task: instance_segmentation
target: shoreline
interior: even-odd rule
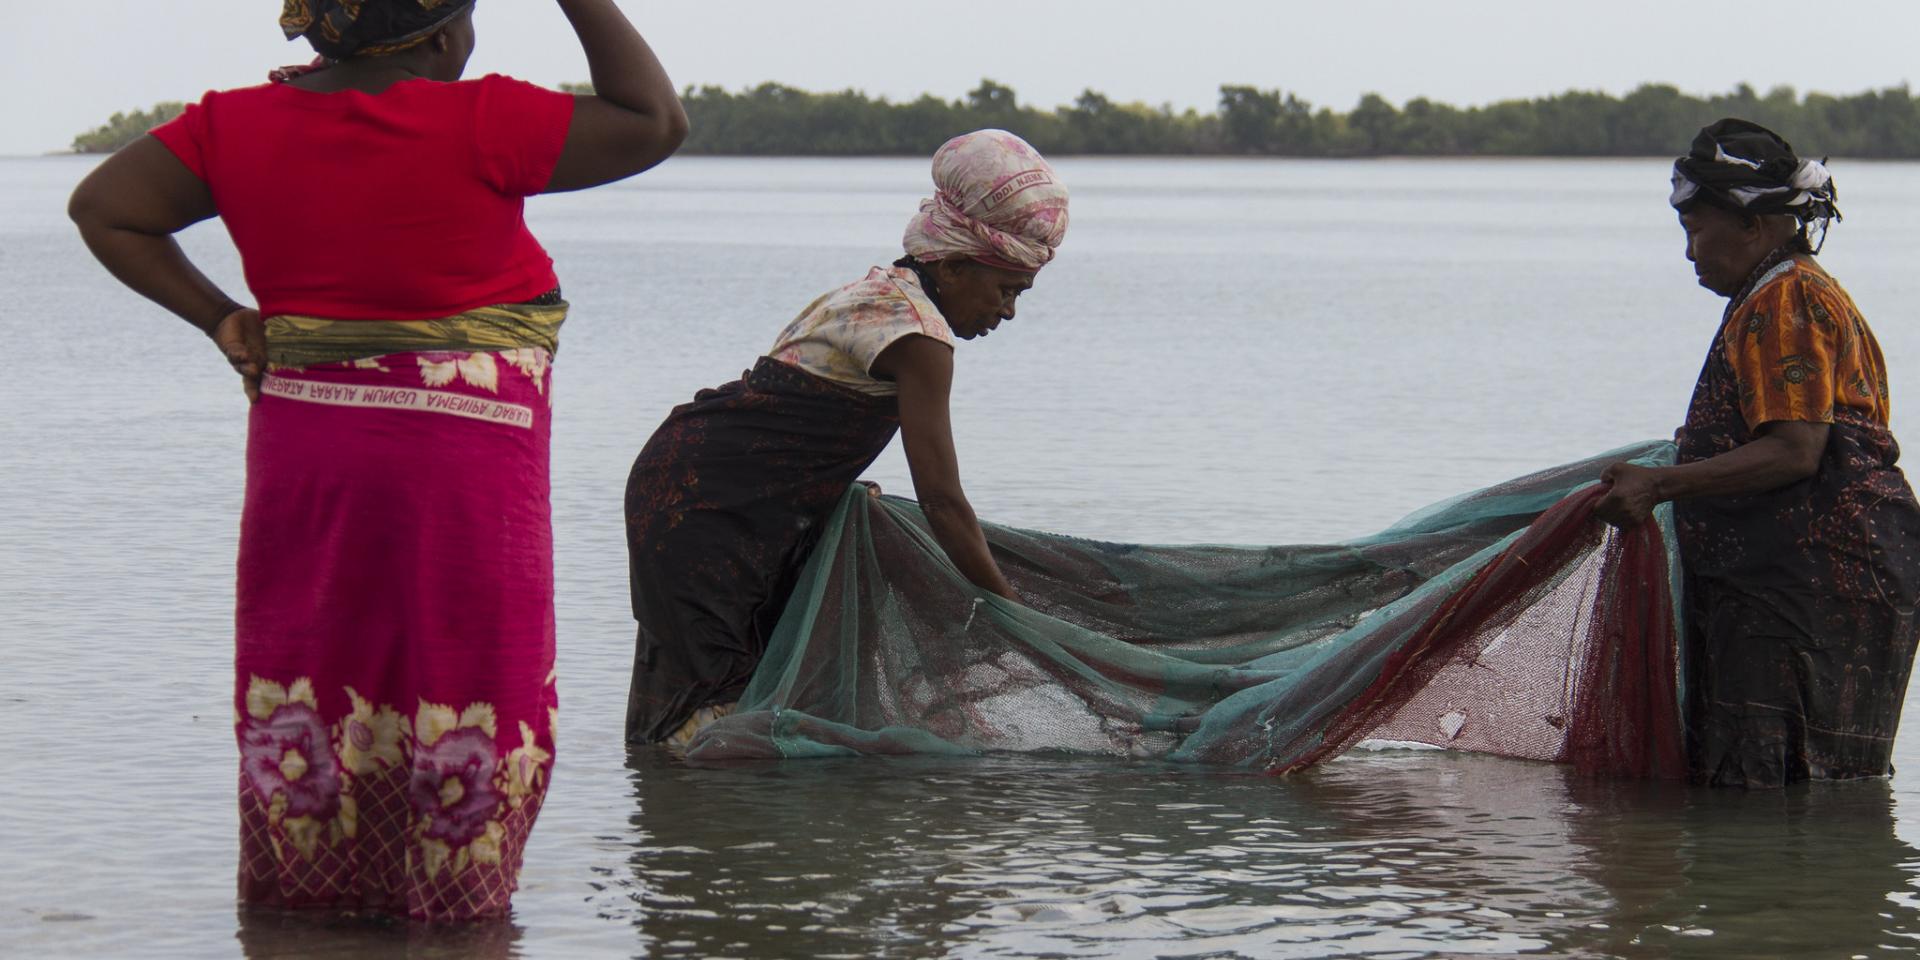
[[[1139,161],[1143,160],[1254,163],[1292,162],[1337,163],[1359,163],[1389,161],[1422,162],[1481,161],[1499,163],[1524,162],[1672,162],[1673,156],[1663,155],[1459,154],[1395,154],[1343,156],[1215,154],[1105,153],[1061,153],[1048,155],[1050,159]],[[690,153],[682,151],[672,159],[781,160],[925,160],[920,154],[893,153],[851,154]],[[70,151],[51,151],[42,153],[0,154],[0,161],[37,160],[72,158],[104,158],[113,154]],[[1827,162],[1849,164],[1920,164],[1920,158],[1858,157],[1835,155]]]

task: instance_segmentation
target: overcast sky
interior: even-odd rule
[[[741,87],[771,80],[815,90],[855,88],[900,99],[926,92],[955,99],[986,76],[1012,86],[1027,103],[1058,106],[1090,87],[1119,100],[1213,108],[1221,82],[1279,87],[1343,111],[1369,90],[1398,103],[1419,95],[1463,105],[1579,89],[1622,93],[1647,80],[1671,83],[1696,94],[1724,91],[1740,82],[1844,94],[1905,83],[1920,71],[1920,3],[1915,0],[1428,0],[967,0],[682,0],[672,3],[630,1],[623,4],[679,83]],[[206,89],[259,83],[271,66],[308,59],[306,47],[281,40],[274,0],[0,0],[0,155],[63,150],[75,134],[122,110],[199,96]],[[552,0],[483,0],[478,9],[479,47],[472,68],[547,83],[586,79],[586,65]]]

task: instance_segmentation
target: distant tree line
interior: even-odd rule
[[[926,155],[955,133],[986,127],[1008,128],[1052,155],[1253,155],[1301,157],[1423,156],[1656,156],[1682,153],[1699,127],[1723,116],[1738,116],[1770,126],[1810,155],[1920,160],[1920,103],[1905,85],[1847,96],[1800,94],[1786,86],[1761,94],[1744,84],[1725,94],[1699,98],[1667,85],[1645,84],[1623,97],[1584,91],[1463,108],[1417,98],[1399,107],[1368,93],[1348,113],[1317,106],[1289,92],[1237,85],[1221,86],[1218,108],[1211,113],[1114,101],[1089,89],[1070,104],[1047,110],[1020,103],[1013,89],[989,79],[957,101],[927,95],[900,103],[854,91],[814,93],[772,82],[734,93],[717,86],[689,87],[682,96],[693,126],[682,152],[713,155]],[[107,125],[75,139],[76,152],[110,152],[179,112],[182,105],[168,102],[149,111],[115,115]],[[564,89],[586,93],[587,85],[563,85]]]
[[[816,94],[772,83],[735,93],[711,85],[689,89],[684,96],[693,131],[682,151],[705,154],[792,155],[928,154],[953,133],[989,126],[1013,130],[1049,154],[1244,155],[1311,157],[1512,155],[1517,156],[1653,156],[1682,154],[1699,128],[1723,116],[1739,116],[1769,126],[1810,154],[1879,158],[1920,158],[1920,103],[1905,86],[1841,97],[1776,88],[1763,95],[1745,84],[1724,95],[1696,98],[1668,85],[1644,85],[1623,97],[1581,92],[1462,108],[1417,98],[1399,108],[1371,93],[1344,114],[1281,91],[1236,85],[1221,86],[1218,108],[1210,113],[1114,101],[1089,89],[1069,105],[1044,110],[1020,103],[1012,89],[987,79],[961,101],[945,101],[929,95],[899,104],[853,91]]]
[[[72,150],[77,153],[90,154],[112,153],[141,136],[151,129],[176,117],[184,111],[185,104],[180,102],[163,102],[146,111],[136,110],[129,113],[114,113],[106,124],[75,137]]]

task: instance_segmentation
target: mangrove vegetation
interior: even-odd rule
[[[129,113],[114,113],[104,125],[75,137],[72,150],[77,153],[90,154],[112,153],[141,136],[151,129],[176,117],[184,110],[185,104],[180,102],[163,102],[147,110],[135,110]]]
[[[688,87],[683,97],[693,130],[681,153],[716,155],[926,155],[957,132],[991,126],[1015,131],[1049,155],[1211,155],[1313,157],[1424,156],[1661,156],[1682,153],[1698,128],[1723,116],[1739,116],[1773,128],[1809,154],[1867,158],[1920,159],[1920,103],[1905,85],[1839,97],[1780,87],[1761,93],[1744,84],[1722,95],[1695,96],[1668,85],[1646,84],[1624,96],[1582,91],[1461,108],[1418,97],[1398,106],[1372,93],[1343,113],[1281,90],[1224,84],[1213,112],[1114,101],[1090,89],[1070,104],[1045,109],[1022,103],[1010,87],[985,79],[961,100],[926,95],[901,103],[855,91],[815,93],[771,82],[737,92],[714,86]],[[151,110],[115,115],[105,126],[76,138],[76,152],[110,152],[179,112],[180,103],[162,103]]]

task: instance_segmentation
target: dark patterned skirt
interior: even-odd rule
[[[1816,591],[1748,591],[1730,583],[1692,583],[1693,599],[1689,643],[1690,759],[1695,781],[1714,786],[1775,787],[1805,780],[1837,780],[1890,775],[1894,741],[1915,649],[1913,608],[1852,600]]]
[[[628,743],[658,742],[667,738],[700,707],[736,701],[758,664],[819,528],[850,485],[889,443],[898,428],[897,401],[851,390],[764,357],[738,381],[705,391],[670,413],[640,453],[629,476],[625,504],[633,611],[639,626],[626,726]]]
[[[1676,505],[1677,530],[1687,575],[1689,759],[1694,780],[1714,786],[1775,787],[1801,781],[1887,776],[1916,644],[1915,601],[1920,592],[1920,505],[1897,466],[1898,449],[1885,429],[1841,411],[1816,475],[1766,494],[1684,501]]]

